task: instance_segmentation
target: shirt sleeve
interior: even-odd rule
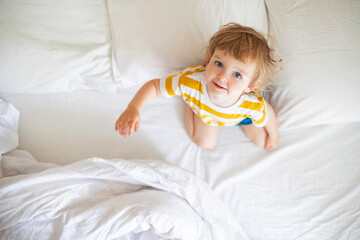
[[[179,80],[182,73],[181,71],[180,73],[176,74],[161,78],[160,81],[160,90],[163,96],[165,97],[169,97],[176,96],[181,94],[179,87]]]
[[[255,95],[260,103],[259,108],[258,110],[257,108],[257,114],[255,114],[252,116],[253,124],[257,127],[264,127],[269,119],[267,107],[267,104],[263,96],[263,95],[258,96],[256,93]]]

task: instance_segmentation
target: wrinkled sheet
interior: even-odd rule
[[[91,158],[64,166],[48,163],[39,163],[26,151],[14,150],[1,159],[2,177],[0,181],[1,192],[0,197],[0,239],[7,239],[185,239],[241,239],[248,239],[242,229],[236,222],[206,183],[194,175],[176,166],[158,160],[135,160]]]
[[[19,124],[19,148],[29,151],[38,161],[66,165],[95,156],[107,159],[121,158],[130,159],[159,159],[184,168],[207,182],[244,230],[250,239],[267,240],[309,239],[330,240],[360,240],[360,150],[358,146],[360,141],[360,126],[358,122],[286,129],[280,129],[280,140],[278,148],[274,151],[268,152],[252,144],[239,128],[225,128],[221,131],[217,147],[211,151],[204,150],[197,147],[188,136],[183,121],[184,106],[181,99],[175,98],[166,101],[161,98],[152,100],[143,111],[140,131],[130,138],[122,138],[114,129],[114,124],[120,112],[124,110],[138,88],[132,88],[115,95],[92,92],[77,92],[62,94],[39,95],[11,94],[0,93],[1,97],[14,105],[21,113]],[[27,168],[27,164],[23,163],[12,169]],[[38,165],[39,170],[44,170]]]
[[[0,155],[14,149],[18,146],[19,143],[18,138],[18,128],[20,112],[12,104],[7,102],[0,98]]]

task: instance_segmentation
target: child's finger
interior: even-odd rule
[[[129,130],[129,136],[133,135],[132,134],[132,130],[135,128],[136,122],[136,121],[134,121],[130,123]]]
[[[266,143],[265,150],[272,150],[274,148],[272,144],[271,143],[268,143],[267,145]]]
[[[128,123],[125,129],[125,137],[130,137],[132,132],[132,124],[130,123]]]
[[[115,123],[115,131],[119,130],[118,129],[118,123],[119,125],[118,121],[118,119]]]
[[[270,150],[271,146],[271,143],[270,145],[267,141],[265,144],[265,150]]]
[[[119,117],[115,124],[115,130],[118,131],[119,131],[123,124],[123,120],[122,122],[120,119]]]
[[[139,122],[138,120],[135,124],[134,131],[137,132],[139,128]]]
[[[119,131],[120,135],[125,137],[126,135],[126,126],[122,125],[121,125],[119,129]]]
[[[123,126],[122,125],[119,121],[117,124],[117,130],[119,133],[120,134],[121,134],[121,130]]]
[[[121,123],[118,123],[117,126],[117,130],[121,135],[121,130],[122,126]]]

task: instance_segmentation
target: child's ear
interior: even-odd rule
[[[250,83],[248,87],[244,90],[246,93],[249,93],[254,90],[258,88],[258,86],[259,88],[262,82],[263,81],[259,80],[253,83]]]
[[[209,57],[208,59],[207,57],[206,63],[206,67],[207,67],[210,61]]]
[[[250,93],[251,91],[250,87],[248,86],[249,87],[245,88],[244,92],[246,93]]]
[[[252,83],[251,89],[254,90],[258,88],[258,86],[259,88],[262,82],[263,81],[260,80],[256,81],[253,85]]]
[[[206,52],[206,67],[207,67],[210,61],[211,57],[208,52],[207,54]]]

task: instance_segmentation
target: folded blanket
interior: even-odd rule
[[[15,106],[1,99],[0,100],[0,156],[5,153],[14,149],[18,146],[18,128],[20,112],[17,110]]]
[[[2,177],[0,181],[0,239],[158,239],[248,239],[241,228],[206,183],[192,174],[176,166],[158,160],[132,160],[91,158],[64,166],[39,163],[21,151],[20,153],[4,156],[1,161]]]

